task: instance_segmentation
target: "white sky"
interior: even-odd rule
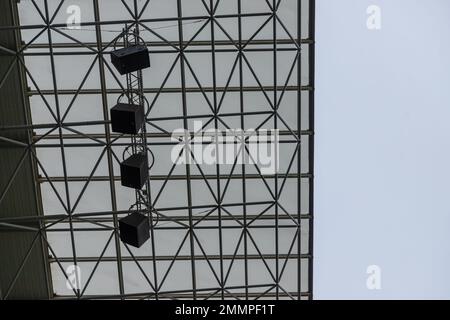
[[[383,298],[450,298],[450,254],[449,247],[450,205],[449,201],[450,161],[449,143],[450,93],[450,2],[446,0],[369,0],[317,0],[316,94],[315,215],[315,298],[360,298],[364,299]],[[381,290],[368,290],[366,286],[366,267],[377,264],[381,269]],[[371,5],[378,5],[381,10],[381,30],[368,30],[366,9]]]

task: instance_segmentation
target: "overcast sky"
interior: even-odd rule
[[[315,298],[450,298],[450,172],[448,168],[450,161],[450,2],[446,0],[369,0],[317,0],[316,126],[315,237]],[[369,290],[366,285],[367,267],[377,265],[381,273],[381,290]],[[367,29],[367,19],[374,16],[365,12],[370,5],[376,5],[381,11],[381,29]]]

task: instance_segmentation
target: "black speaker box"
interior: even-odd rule
[[[120,239],[125,243],[138,248],[142,246],[150,237],[150,226],[149,222],[148,217],[138,212],[135,212],[119,220]]]
[[[142,45],[136,45],[116,50],[111,52],[111,60],[112,64],[116,67],[117,71],[122,75],[133,72],[150,67],[150,63],[149,52],[146,46]]]
[[[142,153],[138,153],[131,156],[120,164],[121,180],[122,187],[124,186],[136,189],[142,189],[148,178],[148,159],[146,155]]]
[[[127,104],[123,103],[119,103],[111,109],[110,113],[111,119],[112,131],[117,133],[132,134],[138,134],[143,125],[144,125],[145,119],[144,107],[141,105]]]

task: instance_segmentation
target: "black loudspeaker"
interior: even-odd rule
[[[112,131],[114,132],[128,134],[138,134],[143,125],[144,125],[145,119],[144,107],[141,105],[127,104],[123,103],[119,103],[110,110],[111,117]]]
[[[120,239],[125,243],[138,248],[148,240],[150,236],[150,226],[149,222],[148,217],[142,214],[135,212],[119,220]]]
[[[148,178],[148,159],[146,155],[142,153],[138,153],[131,156],[120,164],[121,180],[122,187],[124,186],[136,189],[142,189]]]
[[[137,45],[128,47],[116,50],[111,52],[111,61],[121,75],[122,75],[150,67],[150,63],[149,52],[146,46],[142,45]]]

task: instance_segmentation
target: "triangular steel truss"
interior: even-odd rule
[[[152,12],[159,9],[150,1],[120,0],[124,17],[119,20],[102,20],[102,8],[98,0],[90,0],[94,21],[82,21],[81,28],[95,33],[95,43],[78,40],[63,24],[54,22],[66,5],[64,0],[30,0],[42,20],[41,25],[0,26],[0,33],[12,30],[34,30],[35,36],[15,50],[0,46],[1,55],[11,56],[11,64],[0,77],[0,88],[6,82],[13,66],[20,66],[27,76],[30,88],[27,94],[40,99],[41,112],[49,114],[51,122],[35,124],[0,125],[0,142],[24,149],[15,169],[0,178],[7,181],[0,193],[0,204],[8,193],[26,158],[30,157],[38,169],[37,181],[40,193],[43,185],[63,211],[18,218],[7,212],[0,212],[0,233],[4,229],[35,234],[30,250],[39,239],[48,249],[53,279],[69,279],[65,268],[71,264],[86,269],[81,286],[54,298],[131,299],[252,299],[267,298],[312,299],[314,108],[314,0],[264,0],[251,12],[245,0],[234,0],[234,12],[220,12],[225,0],[197,0],[204,13],[194,16],[185,14],[191,1],[172,0],[178,15],[164,18],[152,18]],[[269,127],[280,130],[280,146],[286,149],[282,170],[272,175],[263,175],[258,168],[235,163],[227,168],[217,165],[208,170],[196,163],[179,168],[173,163],[165,173],[150,174],[151,200],[158,217],[144,251],[137,251],[121,243],[118,234],[118,219],[128,213],[119,205],[117,164],[122,160],[118,152],[129,144],[124,136],[111,132],[109,119],[110,97],[122,94],[127,89],[108,60],[108,54],[121,33],[104,43],[105,33],[125,26],[131,30],[136,27],[156,40],[147,42],[152,57],[166,55],[169,63],[159,87],[142,85],[148,102],[146,141],[151,148],[171,146],[169,123],[176,122],[192,133],[191,120],[203,119],[204,128],[231,129],[237,124],[244,129],[257,122],[256,129]],[[57,56],[91,56],[82,80],[72,88],[59,88]],[[103,118],[84,121],[68,120],[76,108],[77,99],[87,95],[99,95]],[[98,151],[88,175],[72,175],[68,168],[72,158],[68,155],[72,147]],[[109,189],[109,210],[86,211],[81,208],[93,183],[102,183]],[[43,89],[26,58],[40,55],[50,60],[53,87]],[[113,264],[117,280],[117,292],[105,294],[92,283],[106,264]],[[94,246],[98,251],[96,255],[80,255],[78,245],[86,233],[103,235]],[[159,102],[165,94],[177,95],[180,104],[171,115],[161,115]],[[53,165],[62,167],[61,175],[54,175],[40,154],[40,149],[58,150],[58,160]],[[296,27],[288,26],[279,10],[287,3],[295,7]],[[67,233],[70,251],[60,254],[51,233]],[[271,83],[262,80],[261,75],[266,71],[255,65],[259,55],[268,57],[266,68],[271,70]],[[11,284],[2,287],[2,298],[7,299],[27,261],[27,253]],[[143,289],[137,292],[129,286],[129,273],[139,274]],[[233,55],[222,84],[217,80],[223,71],[221,57],[225,54]],[[204,106],[205,114],[193,114],[190,109],[193,95]],[[32,135],[31,143],[27,143],[13,138],[15,132],[26,132]],[[85,84],[93,73],[98,73],[99,82],[97,88],[86,88]],[[181,275],[190,280],[178,288],[166,285]],[[198,74],[199,68],[209,68],[211,81],[206,81]],[[225,110],[226,101],[233,94],[236,110]],[[166,38],[164,28],[174,28],[178,38]],[[258,26],[248,32],[246,28],[248,19],[258,20]],[[208,63],[199,66],[194,55],[208,56]],[[171,185],[183,185],[183,194],[172,194]],[[198,203],[198,192],[211,199],[209,203]],[[293,120],[285,116],[286,107],[295,110]],[[248,110],[252,101],[261,106],[258,110]],[[229,20],[236,22],[232,31],[224,22]],[[103,128],[100,133],[85,129],[94,126]],[[107,169],[107,174],[97,172],[103,163]],[[195,32],[185,34],[188,26],[198,28]],[[30,222],[38,222],[39,228],[26,226]],[[35,41],[42,36],[48,38],[45,43]],[[53,42],[56,35],[67,42]],[[173,197],[172,204],[167,205],[167,197]],[[170,161],[156,156],[155,161]],[[170,252],[164,248],[170,244]],[[265,37],[268,29],[271,36]]]

